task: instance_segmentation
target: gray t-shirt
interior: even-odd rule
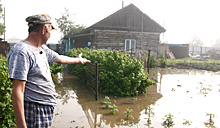
[[[26,101],[33,102],[46,105],[50,105],[54,106],[57,104],[56,101],[56,97],[55,86],[52,80],[49,65],[56,61],[57,60],[59,55],[55,52],[49,49],[46,45],[42,45],[39,51],[38,49],[37,49],[28,43],[24,41],[22,41],[18,43],[10,50],[7,61],[9,72],[9,78],[12,79],[25,80],[26,82],[24,96],[24,100]]]

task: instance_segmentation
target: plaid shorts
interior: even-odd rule
[[[27,128],[50,128],[52,123],[53,117],[54,107],[52,106],[39,104],[31,102],[28,102],[24,101],[24,111],[25,117]]]

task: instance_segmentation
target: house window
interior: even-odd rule
[[[125,39],[125,52],[126,50],[129,54],[132,50],[133,53],[135,53],[136,47],[136,40],[134,39]]]

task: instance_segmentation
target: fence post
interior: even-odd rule
[[[150,62],[150,50],[148,50],[148,71],[147,69],[148,73],[149,74]]]
[[[201,45],[200,55],[202,58],[202,47]]]
[[[98,63],[96,63],[96,100],[98,100]]]
[[[84,87],[86,84],[86,72],[84,67],[83,71],[84,81]],[[87,64],[82,65],[85,67],[86,65]]]
[[[167,47],[166,46],[164,53],[165,58],[167,58],[167,54],[166,56],[167,51]]]
[[[59,44],[56,44],[56,52],[59,54],[61,54],[59,48]]]
[[[193,57],[194,50],[194,46],[192,46],[192,55]]]

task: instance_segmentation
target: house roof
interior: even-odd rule
[[[63,38],[72,37],[77,37],[82,35],[83,34],[91,33],[90,32],[90,30],[95,29],[115,30],[121,30],[142,32],[154,32],[161,33],[166,31],[164,28],[152,19],[133,4],[131,4],[119,10],[107,17],[89,27],[81,31],[80,33],[66,36]]]
[[[86,33],[88,30],[93,29],[114,29],[134,31],[153,32],[157,32],[161,33],[166,31],[164,28],[152,19],[133,4],[131,4],[117,11],[109,16],[98,22],[94,24],[86,29],[85,29],[80,33]],[[143,21],[143,24],[142,23]],[[143,26],[143,29],[142,27]]]
[[[14,36],[6,40],[10,43],[17,43],[21,41],[21,40],[23,40],[18,38]]]

